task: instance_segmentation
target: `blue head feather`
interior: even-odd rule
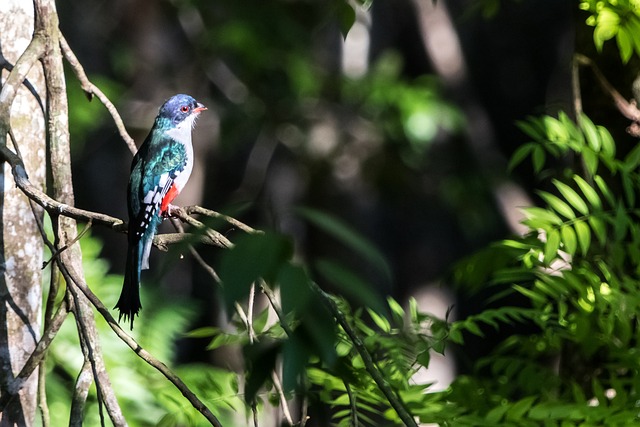
[[[175,126],[182,122],[194,112],[198,112],[205,108],[204,106],[196,101],[193,97],[185,94],[178,94],[168,99],[161,107],[158,114],[158,119],[167,119],[174,126]]]

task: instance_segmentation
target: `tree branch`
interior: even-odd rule
[[[88,98],[90,102],[94,95],[101,101],[111,115],[118,130],[121,137],[127,145],[132,154],[137,153],[137,147],[133,139],[128,133],[121,117],[115,106],[99,88],[90,82],[82,66],[62,34],[60,33],[59,37],[61,50],[65,58],[73,70]]]
[[[220,423],[212,413],[186,385],[180,378],[176,375],[164,364],[143,348],[129,335],[122,329],[106,307],[94,293],[90,290],[86,284],[73,270],[69,269],[65,266],[66,273],[73,284],[78,287],[94,306],[103,317],[111,328],[122,341],[126,344],[142,359],[161,373],[180,390],[184,397],[216,427],[221,427]]]
[[[627,128],[627,132],[631,135],[636,137],[640,137],[640,110],[636,104],[636,100],[627,101],[609,82],[594,61],[582,54],[574,54],[574,60],[578,65],[590,67],[603,90],[611,97],[617,109],[623,116],[632,121],[631,125]],[[576,96],[576,90],[574,87],[574,99]]]

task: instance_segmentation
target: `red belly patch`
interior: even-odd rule
[[[163,199],[161,205],[161,213],[165,213],[167,210],[170,203],[176,198],[179,193],[179,191],[176,185],[175,184],[171,186],[171,187],[166,194]]]

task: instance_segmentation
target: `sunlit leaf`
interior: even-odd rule
[[[633,53],[633,43],[631,38],[628,32],[622,27],[618,32],[616,36],[616,41],[620,52],[620,56],[622,60],[625,65],[629,60]]]
[[[216,327],[204,327],[196,329],[195,329],[185,334],[187,336],[193,338],[205,338],[213,336],[219,333],[220,329]]]
[[[596,216],[592,216],[588,218],[588,222],[593,230],[600,244],[603,245],[606,243],[607,238],[607,234],[606,225],[602,218]]]
[[[564,243],[564,247],[565,251],[572,255],[574,254],[577,249],[578,244],[576,234],[574,230],[570,225],[566,225],[561,228],[561,232],[562,242]]]
[[[564,183],[554,179],[553,183],[565,199],[571,206],[584,215],[586,215],[589,213],[589,209],[586,203],[578,194],[575,190]]]
[[[596,152],[589,148],[585,147],[586,148],[582,151],[582,155],[584,162],[585,166],[589,175],[595,175],[597,171],[599,162],[598,156]]]
[[[388,320],[374,311],[370,309],[366,309],[374,323],[384,332],[389,333],[391,330],[391,326]]]
[[[596,176],[593,178],[601,192],[605,197],[605,198],[611,207],[615,206],[616,204],[615,198],[612,192],[607,184],[601,176]]]
[[[615,159],[616,150],[616,146],[612,136],[606,128],[602,126],[597,126],[598,131],[600,138],[602,146],[601,154],[605,155],[611,159]]]
[[[552,194],[542,191],[537,192],[544,201],[554,210],[563,216],[570,220],[576,217],[574,212],[569,205],[556,196]]]
[[[576,221],[574,226],[578,240],[582,255],[586,255],[589,249],[591,241],[591,231],[588,225],[583,221]]]
[[[537,219],[550,224],[555,225],[559,225],[563,223],[562,219],[557,215],[549,210],[537,207],[529,207],[527,208],[523,208],[522,210],[528,218]]]
[[[543,296],[535,292],[520,285],[513,285],[513,288],[520,293],[533,301],[541,304],[545,303],[547,299]]]
[[[547,233],[547,241],[545,245],[544,254],[544,263],[549,264],[557,257],[557,253],[561,242],[560,234],[558,230],[554,229]]]
[[[594,152],[598,153],[601,149],[600,135],[596,127],[590,119],[585,114],[581,114],[579,123],[581,128],[585,134],[587,142]]]
[[[585,181],[582,177],[578,175],[574,175],[574,180],[577,184],[584,195],[586,199],[594,208],[599,209],[603,206],[602,205],[600,198],[597,193],[595,189]]]

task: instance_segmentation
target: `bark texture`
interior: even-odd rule
[[[42,262],[43,246],[31,206],[26,196],[16,187],[8,164],[4,162],[0,174],[0,380],[3,385],[10,384],[26,362],[40,337],[40,319],[42,296]],[[44,191],[46,162],[44,105],[45,89],[42,67],[38,62],[28,74],[28,84],[22,85],[11,107],[11,126],[13,138],[7,138],[9,146],[22,157],[31,182]],[[20,0],[1,0],[0,6],[0,63],[2,70],[0,85],[32,39],[34,28],[34,11],[32,2]],[[0,413],[0,426],[17,425],[33,425],[36,413],[37,377],[35,373],[19,392],[20,399],[15,398],[4,412]],[[12,139],[16,141],[16,146],[12,146]],[[39,207],[36,214],[42,216]]]

